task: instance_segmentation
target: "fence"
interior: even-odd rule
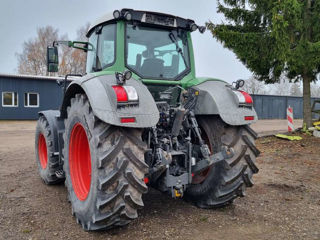
[[[258,115],[258,119],[286,119],[287,106],[291,106],[293,109],[293,117],[296,119],[303,119],[303,98],[301,97],[284,96],[268,95],[252,95],[254,103],[254,107]],[[320,98],[312,98],[311,101],[312,105],[315,100]],[[319,118],[319,116],[314,115],[313,118]]]

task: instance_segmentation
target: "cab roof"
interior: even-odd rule
[[[149,25],[157,25],[162,27],[173,28],[183,28],[188,30],[192,30],[192,25],[196,25],[194,21],[190,19],[186,19],[176,16],[163,13],[146,11],[141,10],[127,9],[126,8],[119,10],[115,10],[114,12],[105,14],[96,20],[90,27],[87,33],[88,37],[92,31],[98,26],[106,23],[119,20],[140,22]]]

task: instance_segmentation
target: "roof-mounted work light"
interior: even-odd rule
[[[113,13],[114,18],[116,19],[120,18],[121,14],[119,10],[115,10]]]
[[[203,34],[206,30],[206,27],[204,26],[200,26],[199,28],[198,26],[199,32]]]
[[[132,19],[132,14],[131,13],[127,11],[124,15],[124,17],[127,21],[131,21]]]
[[[198,28],[198,26],[194,23],[193,23],[190,25],[190,29],[192,32],[197,30]]]

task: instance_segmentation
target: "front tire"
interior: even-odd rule
[[[223,122],[219,116],[203,116],[198,118],[198,122],[203,134],[203,138],[208,145],[212,153],[220,152],[223,145],[234,148],[235,155],[230,159],[224,160],[193,177],[193,183],[187,188],[186,197],[189,200],[195,203],[198,207],[207,208],[221,207],[226,205],[232,203],[235,198],[244,196],[246,187],[252,187],[253,185],[252,176],[259,171],[254,161],[260,152],[255,146],[254,141],[257,137],[256,133],[248,126],[230,126]]]
[[[84,94],[77,94],[71,101],[71,106],[67,108],[68,117],[65,121],[64,148],[64,169],[66,176],[66,184],[68,191],[69,199],[72,205],[72,211],[77,220],[85,230],[96,230],[107,229],[119,226],[124,226],[137,217],[137,210],[144,206],[142,199],[142,194],[147,192],[147,187],[143,180],[148,167],[143,161],[146,144],[141,141],[141,130],[117,127],[104,123],[94,116],[88,100]]]

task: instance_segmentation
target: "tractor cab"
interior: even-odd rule
[[[198,27],[193,20],[189,20],[165,14],[141,11],[137,11],[130,9],[122,9],[121,11],[115,10],[112,15],[109,14],[96,21],[90,28],[87,35],[89,39],[90,51],[88,51],[87,66],[86,73],[93,73],[115,69],[120,70],[128,69],[132,71],[136,77],[141,79],[166,80],[180,80],[192,71],[193,56],[190,32],[199,29],[204,33],[205,27]]]
[[[128,9],[116,10],[111,14],[107,14],[99,19],[90,26],[87,34],[88,42],[56,41],[53,47],[48,47],[48,71],[57,71],[58,60],[56,47],[61,43],[72,47],[81,49],[87,52],[86,74],[97,76],[113,74],[116,72],[123,72],[129,69],[133,74],[133,78],[137,80],[141,80],[145,83],[164,84],[168,81],[175,85],[182,84],[195,78],[195,74],[192,43],[190,33],[197,30],[203,33],[206,28],[196,25],[193,20],[187,19],[166,14]]]

